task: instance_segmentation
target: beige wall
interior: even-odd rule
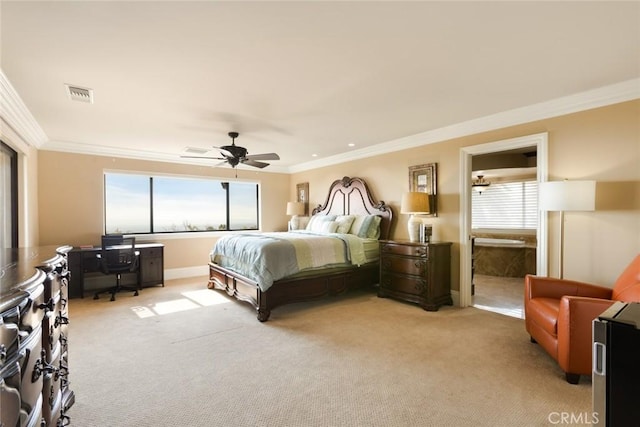
[[[549,132],[549,179],[589,179],[597,181],[596,211],[567,213],[565,219],[565,252],[564,277],[611,285],[621,271],[640,250],[640,100],[615,105],[442,142],[322,168],[293,174],[290,198],[295,197],[295,183],[310,182],[310,206],[323,203],[326,190],[332,181],[346,175],[365,178],[375,196],[393,207],[396,220],[391,234],[393,238],[407,238],[406,223],[409,216],[399,214],[401,194],[408,189],[408,166],[434,162],[438,162],[438,217],[433,219],[434,235],[438,240],[454,242],[452,260],[452,289],[459,289],[459,232],[460,212],[459,153],[461,147],[497,141],[544,132]],[[557,274],[557,217],[553,212],[550,216],[550,274]]]
[[[61,244],[79,245],[90,244],[99,244],[103,229],[103,172],[118,170],[234,179],[234,171],[229,168],[216,168],[137,160],[46,151],[40,151],[38,182],[40,211],[39,215],[40,245]],[[290,180],[290,175],[240,169],[237,179],[258,181],[261,185],[262,226],[264,230],[286,230],[285,210]],[[204,235],[170,236],[166,238],[154,236],[147,239],[165,244],[165,269],[175,269],[206,266],[209,252],[217,237],[209,232]]]
[[[459,290],[459,237],[460,205],[459,196],[459,150],[463,147],[544,132],[549,134],[549,179],[592,179],[597,181],[596,212],[566,213],[564,277],[611,285],[623,268],[640,249],[640,100],[610,106],[507,128],[289,175],[240,170],[240,178],[259,179],[262,184],[263,225],[265,230],[285,230],[287,218],[284,212],[286,201],[295,200],[296,183],[310,182],[310,207],[323,203],[329,184],[344,176],[359,176],[367,181],[375,197],[388,203],[394,209],[395,219],[391,235],[395,238],[406,238],[406,215],[399,214],[400,195],[408,189],[408,167],[417,164],[438,162],[438,177],[439,217],[432,219],[436,239],[454,242],[452,261],[452,287]],[[95,244],[102,233],[102,170],[128,170],[222,177],[233,177],[232,169],[215,169],[165,163],[40,151],[38,160],[39,244]],[[204,265],[214,237],[201,238],[153,239],[166,244],[166,269],[176,269]],[[557,275],[557,217],[553,212],[550,216],[550,274]]]

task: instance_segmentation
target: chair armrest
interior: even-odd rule
[[[592,321],[611,306],[615,301],[599,298],[568,296],[561,297],[557,324],[558,350],[558,362],[562,368],[574,373],[587,374],[591,370]]]
[[[610,299],[612,294],[612,289],[604,287],[581,282],[562,279],[528,275],[525,278],[525,299],[529,299],[542,297],[559,299],[566,295],[573,296],[579,296],[604,299]]]

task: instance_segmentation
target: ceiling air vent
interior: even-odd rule
[[[187,147],[184,149],[184,153],[202,155],[207,153],[212,150],[209,149],[207,149],[196,147]]]
[[[71,100],[78,101],[93,104],[93,91],[92,89],[66,84],[65,85],[69,97]]]

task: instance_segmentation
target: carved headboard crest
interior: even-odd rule
[[[380,229],[380,239],[388,239],[393,217],[393,213],[390,206],[386,205],[384,201],[375,201],[367,185],[363,179],[355,177],[351,178],[346,176],[341,179],[333,182],[330,187],[326,200],[323,205],[318,205],[312,212],[312,214],[329,215],[329,214],[342,215],[352,214],[357,215],[377,215],[382,218]]]

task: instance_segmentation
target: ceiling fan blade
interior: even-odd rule
[[[234,157],[234,154],[228,150],[220,147],[215,147],[213,148],[217,148],[222,155],[228,158],[230,158]]]
[[[248,155],[244,157],[250,160],[280,160],[280,158],[278,154],[274,153],[264,153],[262,154]]]
[[[260,168],[263,168],[270,165],[267,163],[257,161],[250,159],[244,159],[246,160],[242,160],[242,164]]]
[[[186,158],[203,159],[211,159],[222,160],[226,160],[226,158],[222,157],[218,157],[200,156],[188,156],[183,155],[179,156],[182,158]]]

